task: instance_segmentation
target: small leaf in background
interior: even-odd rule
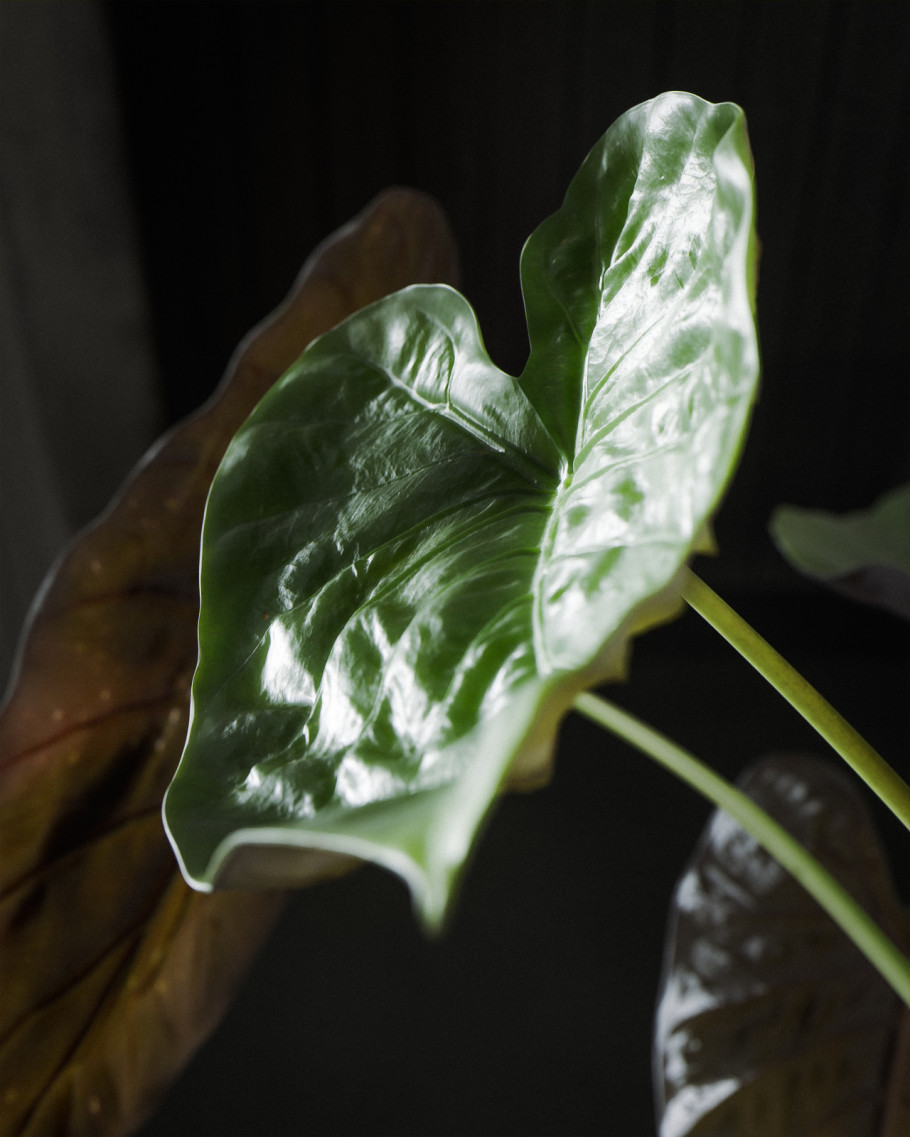
[[[237,892],[208,897],[189,889],[179,874],[161,822],[161,801],[184,744],[196,647],[198,560],[203,509],[212,476],[232,435],[265,390],[311,340],[362,305],[416,280],[449,279],[456,268],[447,222],[435,202],[406,190],[385,194],[313,254],[288,301],[241,346],[213,402],[154,447],[105,515],[74,542],[54,570],[33,612],[0,727],[0,1132],[38,1137],[124,1134],[139,1124],[175,1074],[216,1023],[281,905],[282,895]],[[352,867],[350,859],[314,854],[304,879],[323,879]]]
[[[905,618],[910,618],[910,483],[886,493],[867,509],[839,515],[782,504],[773,512],[770,522],[770,532],[781,554],[800,572],[824,582],[856,600],[878,606]]]
[[[907,1067],[892,1064],[901,1006],[894,992],[803,887],[725,813],[715,812],[674,894],[654,1039],[657,1110],[661,1137],[806,1137],[816,1134],[839,1137],[881,1133],[892,1082],[906,1087]],[[907,917],[893,891],[885,855],[856,788],[819,758],[785,753],[761,760],[739,780],[744,791],[786,827],[848,890],[899,944],[907,942]]]
[[[545,779],[558,721],[581,689],[624,674],[631,635],[678,612],[684,562],[705,543],[707,526],[738,456],[755,392],[759,362],[753,316],[754,250],[752,167],[742,110],[671,92],[623,114],[594,149],[569,187],[563,206],[528,239],[520,267],[532,351],[522,376],[505,375],[487,357],[473,311],[459,294],[445,287],[412,287],[367,309],[315,343],[260,404],[231,444],[208,499],[201,571],[200,661],[193,684],[193,719],[186,750],[165,802],[166,823],[189,880],[197,886],[295,884],[301,850],[319,848],[374,859],[407,880],[426,925],[438,926],[481,821],[504,782],[529,786]]]

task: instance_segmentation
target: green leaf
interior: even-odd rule
[[[880,606],[907,618],[910,614],[910,483],[882,495],[870,508],[841,515],[787,505],[779,506],[771,515],[770,532],[780,552],[800,572],[825,582],[855,598]]]
[[[315,847],[371,859],[402,874],[428,926],[437,926],[481,821],[502,784],[530,784],[544,779],[559,720],[581,689],[624,673],[630,635],[678,611],[681,570],[692,551],[707,544],[707,523],[737,458],[754,393],[759,361],[753,320],[754,244],[751,163],[741,109],[674,92],[622,115],[588,156],[558,212],[537,228],[523,251],[521,273],[531,344],[527,368],[515,379],[491,364],[468,302],[448,287],[412,287],[377,303],[314,343],[240,429],[215,480],[207,507],[201,570],[200,660],[193,685],[193,717],[183,760],[166,798],[165,819],[186,875],[195,886],[294,884],[301,849]]]
[[[906,1084],[906,1061],[891,1065],[902,1007],[893,990],[802,886],[723,811],[715,812],[673,897],[654,1039],[657,1109],[661,1137],[790,1137],[794,1134],[850,1135],[880,1133],[890,1091]],[[806,846],[902,947],[907,939],[906,915],[893,891],[886,859],[874,826],[855,787],[823,761],[800,754],[780,754],[758,761],[739,781],[741,788]]]

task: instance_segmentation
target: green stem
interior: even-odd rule
[[[807,721],[853,769],[894,814],[910,829],[910,787],[897,773],[811,685],[743,619],[690,570],[683,593],[686,602],[727,640]]]
[[[822,865],[779,824],[746,795],[669,739],[622,709],[591,693],[584,693],[575,698],[574,709],[628,742],[668,769],[730,816],[765,848],[798,880],[844,931],[905,1002],[910,1006],[910,962],[869,916]]]

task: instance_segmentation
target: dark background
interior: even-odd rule
[[[764,384],[743,463],[716,525],[723,555],[700,569],[884,752],[906,767],[907,631],[894,620],[813,589],[782,564],[766,536],[767,514],[781,500],[840,510],[860,507],[907,477],[908,373],[908,7],[905,3],[110,3],[106,7],[167,415],[174,421],[210,394],[235,343],[281,299],[311,248],[389,184],[408,184],[434,194],[447,209],[461,247],[464,291],[476,308],[492,358],[514,373],[527,352],[517,268],[523,239],[556,207],[587,150],[623,110],[664,90],[683,89],[745,107],[756,161],[762,255],[759,298]],[[547,792],[503,801],[480,846],[446,938],[429,944],[415,927],[403,885],[373,868],[296,897],[221,1028],[143,1130],[145,1137],[259,1134],[643,1135],[652,1132],[649,1038],[669,892],[709,811],[693,794],[631,751],[574,718],[564,728],[557,779]],[[615,696],[731,776],[768,749],[821,747],[785,704],[692,615],[640,641],[629,682]],[[885,818],[885,833],[906,881],[906,850]]]

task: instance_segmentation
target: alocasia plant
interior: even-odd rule
[[[200,659],[193,686],[193,716],[185,753],[166,800],[165,820],[188,877],[196,886],[292,884],[313,848],[371,858],[406,878],[427,924],[437,925],[478,827],[504,781],[540,778],[545,770],[558,722],[580,691],[623,673],[630,636],[678,609],[686,560],[707,542],[707,525],[740,450],[759,371],[753,314],[754,244],[752,171],[743,113],[732,104],[711,105],[691,95],[667,94],[635,108],[618,120],[585,160],[560,209],[530,236],[520,262],[531,354],[520,377],[505,375],[487,357],[472,310],[458,293],[441,285],[409,288],[364,310],[315,342],[253,412],[230,446],[212,487],[205,520],[201,574]]]
[[[910,816],[910,791],[895,772],[685,566],[692,553],[709,545],[709,521],[739,454],[759,374],[754,320],[755,244],[752,168],[743,113],[738,107],[671,92],[631,109],[610,128],[574,177],[561,208],[531,235],[522,254],[521,277],[530,341],[529,362],[517,378],[501,372],[487,357],[473,311],[458,293],[441,285],[406,289],[360,312],[315,342],[260,403],[230,445],[208,498],[201,565],[200,649],[186,749],[165,801],[165,822],[186,876],[196,887],[292,885],[317,857],[344,855],[382,863],[407,880],[425,924],[437,928],[478,829],[502,786],[545,779],[560,717],[572,706],[639,745],[745,824],[851,933],[900,993],[910,985],[910,963],[837,882],[765,813],[685,752],[587,691],[624,673],[632,635],[677,612],[682,596],[749,657],[906,821]]]
[[[840,918],[897,990],[909,985],[910,965],[841,888],[751,801],[669,742],[591,694],[591,687],[625,673],[632,636],[679,611],[685,599],[728,635],[820,728],[902,817],[910,815],[910,791],[881,759],[832,719],[813,692],[794,684],[781,661],[760,647],[686,567],[691,554],[711,548],[710,523],[741,448],[758,380],[753,182],[744,116],[738,107],[671,92],[630,110],[597,143],[569,188],[563,206],[531,235],[520,262],[531,354],[520,376],[506,375],[489,360],[470,305],[448,286],[417,284],[378,300],[316,339],[259,403],[231,441],[207,498],[200,575],[199,650],[185,750],[165,800],[165,825],[186,877],[196,889],[287,887],[371,858],[407,880],[425,924],[438,928],[478,829],[500,789],[545,781],[560,718],[573,706],[635,742],[744,822]],[[6,710],[10,749],[36,803],[44,758],[72,778],[57,736],[18,730],[33,711],[24,697]],[[60,1084],[34,1084],[16,1108],[27,1124],[71,1109],[69,1072]],[[373,296],[348,281],[312,320],[320,332]],[[45,849],[28,847],[29,862],[11,889],[32,888]],[[7,1038],[7,1060],[19,1026],[36,1024],[31,988]],[[25,892],[14,934],[43,911]],[[265,330],[259,348],[283,367],[291,361]],[[151,734],[150,779],[158,786],[157,721]],[[167,691],[181,725],[184,689]],[[132,1120],[147,1106],[147,1095],[127,1111]],[[86,549],[83,577],[92,580],[91,549]],[[193,656],[180,641],[181,668]],[[122,600],[119,586],[99,598]]]

